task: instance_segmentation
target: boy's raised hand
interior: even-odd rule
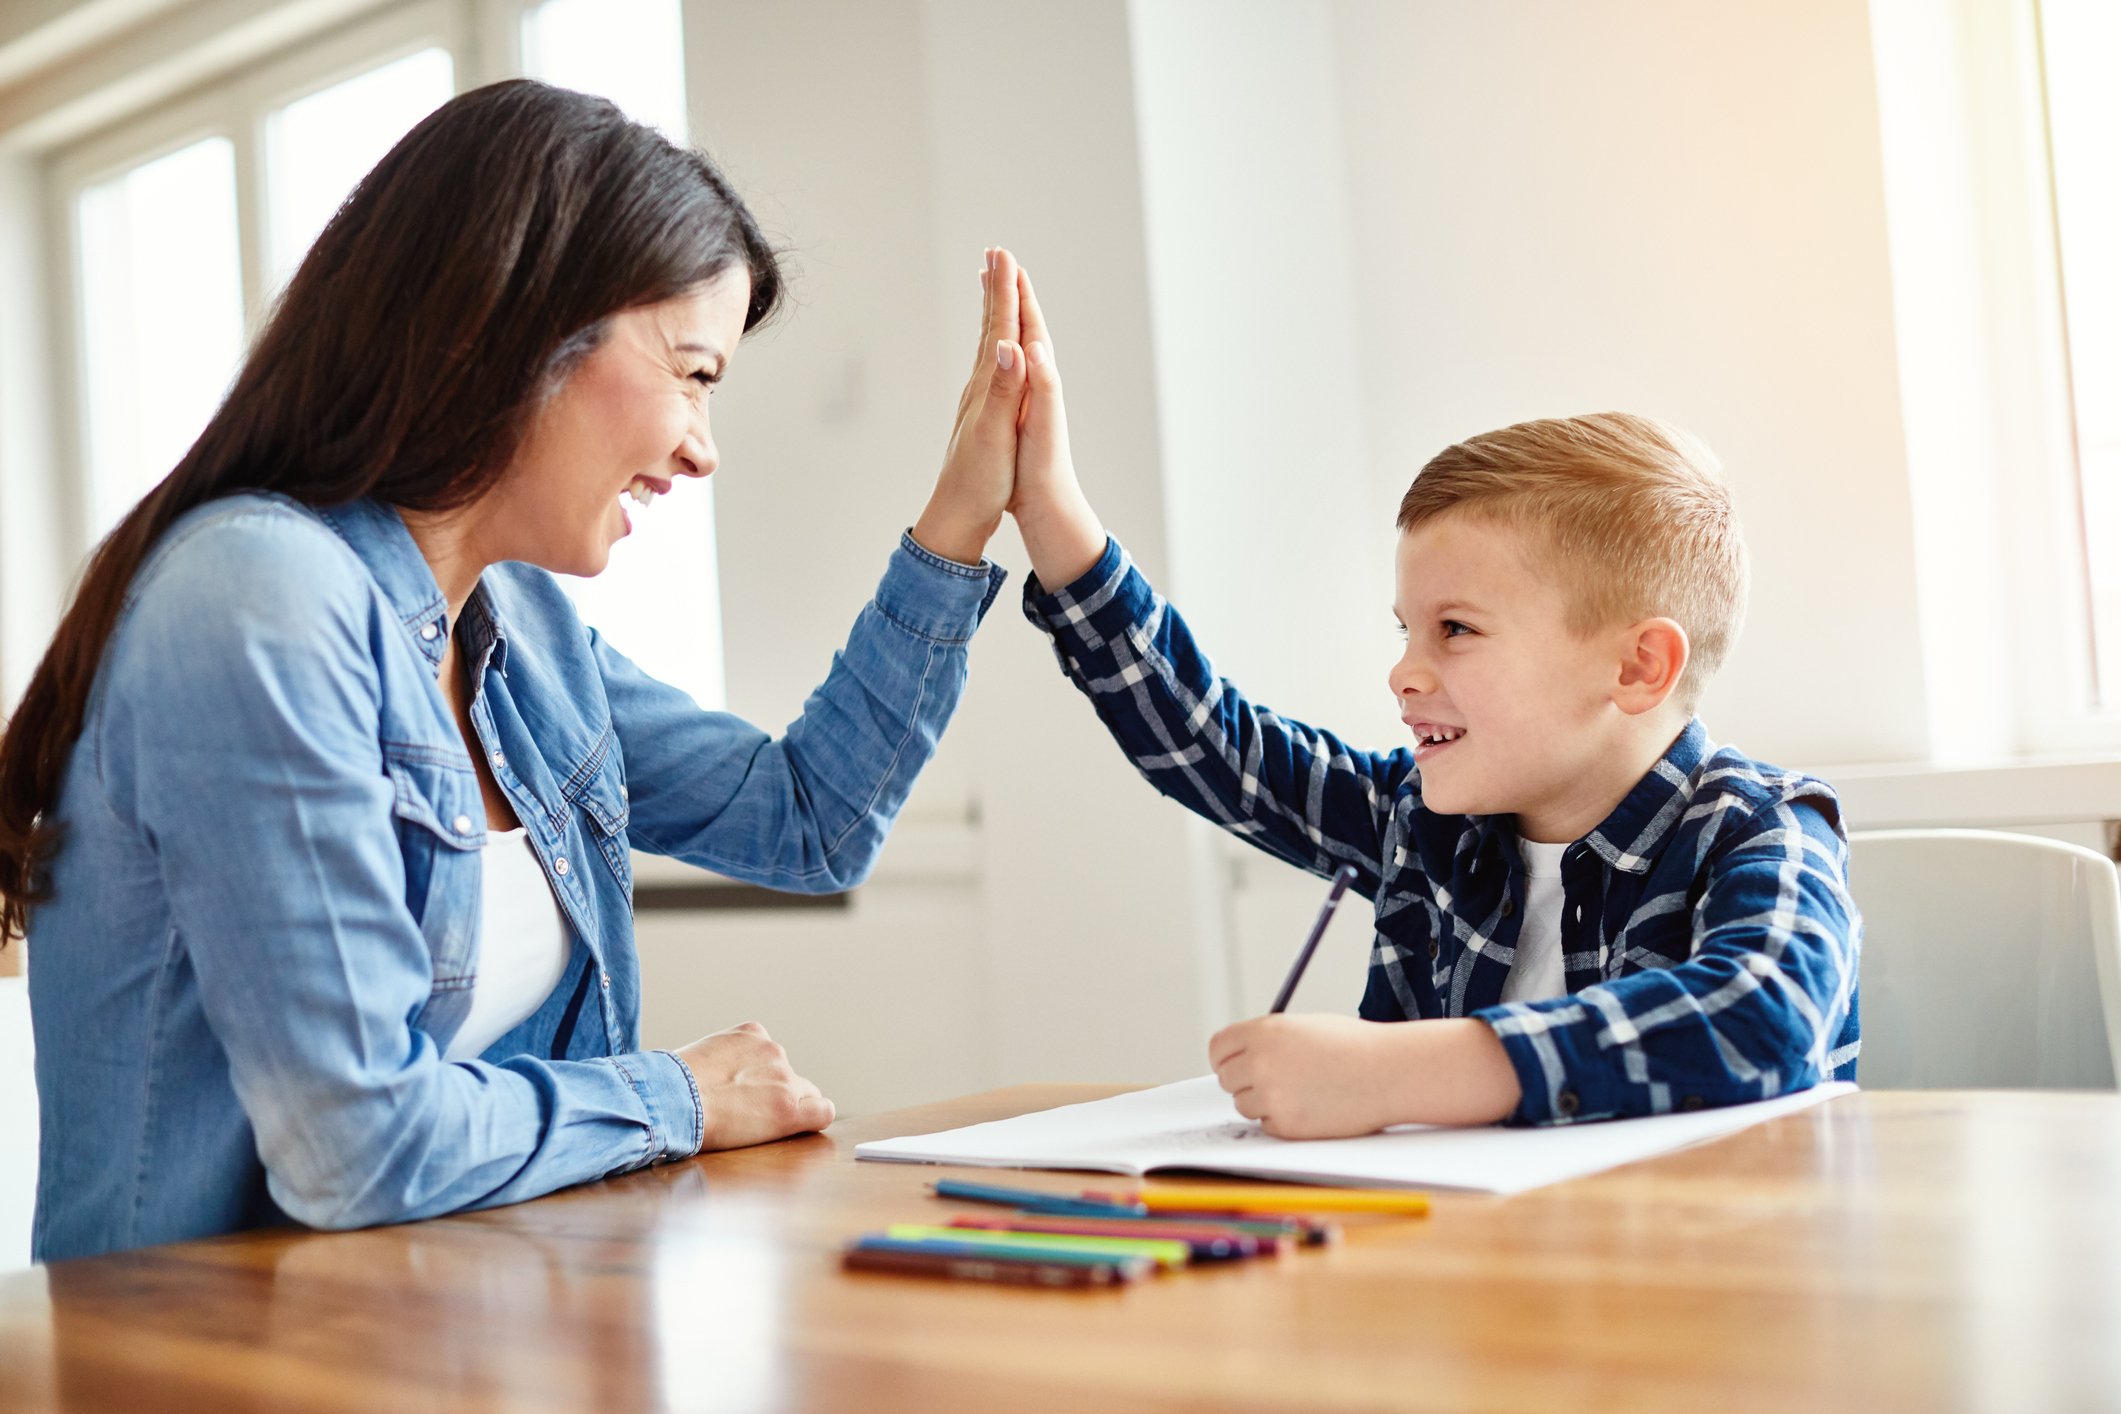
[[[1007,508],[1016,519],[1039,581],[1049,590],[1065,587],[1090,569],[1105,551],[1105,530],[1082,493],[1073,468],[1061,383],[1051,336],[1027,272],[1017,272],[1022,334],[1030,375],[1017,452],[1015,489]]]
[[[981,328],[972,373],[964,389],[942,471],[926,508],[913,528],[914,539],[933,554],[964,564],[977,564],[1011,500],[1014,485],[1019,422],[1022,416],[1028,369],[1021,341],[1018,267],[1007,249],[988,249],[980,276],[983,293]]]
[[[1326,1014],[1281,1014],[1254,1018],[1222,1029],[1210,1041],[1211,1062],[1223,1089],[1232,1095],[1240,1115],[1261,1121],[1267,1134],[1286,1139],[1352,1137],[1402,1123],[1453,1125],[1492,1123],[1508,1116],[1521,1101],[1520,1085],[1505,1048],[1486,1023],[1472,1018],[1382,1023]]]

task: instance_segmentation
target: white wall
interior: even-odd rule
[[[1331,728],[1361,745],[1391,745],[1402,730],[1384,672],[1400,651],[1391,611],[1392,515],[1375,515],[1360,332],[1365,299],[1358,295],[1331,6],[1323,0],[1136,0],[1131,10],[1171,564],[1164,585],[1225,674],[1286,716]]]
[[[793,317],[750,347],[717,402],[719,543],[731,708],[769,725],[792,718],[932,483],[976,337],[980,249],[1007,241],[1038,275],[1070,382],[1076,451],[1107,520],[1155,574],[1164,570],[1163,506],[1124,8],[1121,4],[799,3],[693,0],[686,12],[695,129],[796,254],[801,274]],[[707,917],[643,928],[644,964],[673,997],[643,1018],[657,1042],[758,1014],[775,1033],[819,1034],[797,1059],[852,1110],[1025,1079],[1167,1079],[1200,1072],[1205,1036],[1229,1014],[1220,902],[1202,882],[1220,876],[1198,830],[1149,798],[1016,609],[1027,559],[1007,531],[992,552],[1016,573],[973,647],[973,684],[943,752],[910,804],[902,839],[979,822],[972,880],[877,884],[849,915],[742,921]],[[906,987],[933,999],[922,1015],[943,1040],[914,1044],[900,1027]],[[772,963],[744,951],[781,941]]]
[[[1703,704],[1713,734],[1772,761],[1805,765],[1923,758],[1927,737],[1869,30],[1861,0],[1616,0],[1566,5],[1537,0],[1346,0],[1336,7],[1359,281],[1367,293],[1363,347],[1382,514],[1428,456],[1456,438],[1521,419],[1616,408],[1667,417],[1704,437],[1727,464],[1753,551],[1753,600],[1742,640]]]

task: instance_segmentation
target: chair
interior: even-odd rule
[[[38,1108],[33,1069],[33,1052],[26,978],[0,976],[0,1275],[28,1266],[37,1173],[38,1138]]]
[[[1852,834],[1849,884],[1863,916],[1860,1082],[1873,1088],[2114,1088],[2121,1065],[2121,887],[2114,862],[2093,851],[2039,837],[1977,830],[1888,830]]]

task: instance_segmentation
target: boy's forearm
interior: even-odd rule
[[[1380,1027],[1384,1060],[1379,1076],[1387,1089],[1388,1124],[1478,1125],[1499,1122],[1514,1113],[1521,1101],[1521,1085],[1507,1050],[1491,1028],[1477,1019],[1456,1018],[1394,1023],[1369,1023]]]
[[[1049,591],[1066,587],[1089,571],[1105,551],[1107,535],[1104,527],[1071,475],[1064,484],[1026,497],[1012,509],[1038,579]]]

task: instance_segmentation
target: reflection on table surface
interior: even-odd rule
[[[954,1126],[1116,1092],[1111,1086],[1025,1086],[837,1125],[830,1133],[668,1166],[498,1211],[347,1234],[267,1231],[62,1264],[0,1284],[0,1409],[99,1409],[1291,1409],[2045,1410],[2121,1405],[2121,1096],[2084,1093],[1860,1093],[1693,1150],[1511,1199],[1440,1193],[1431,1219],[1356,1222],[1339,1248],[1186,1272],[1121,1292],[1029,1291],[839,1272],[837,1245],[858,1230],[950,1212],[923,1191],[945,1168],[853,1163],[856,1141]],[[1082,1176],[1040,1173],[1010,1180],[1054,1188],[1085,1187]]]

